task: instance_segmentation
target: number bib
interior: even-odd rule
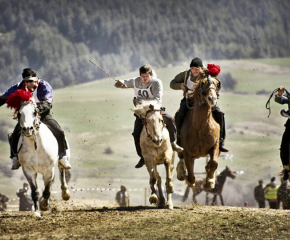
[[[135,96],[142,99],[153,99],[154,97],[151,92],[150,90],[153,83],[146,89],[141,89],[136,87],[135,82],[134,80],[134,88]]]

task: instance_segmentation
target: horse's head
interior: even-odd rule
[[[162,134],[164,126],[165,126],[163,118],[161,113],[160,104],[157,102],[148,101],[144,101],[140,104],[142,105],[138,105],[132,110],[136,113],[135,114],[144,119],[144,125],[146,130],[147,136],[156,146],[160,146],[163,140],[162,138]]]
[[[26,101],[21,104],[21,107],[18,113],[18,118],[19,124],[21,128],[23,134],[28,137],[32,136],[38,127],[39,123],[39,119],[37,118],[37,114],[36,110],[35,105],[34,103],[30,101]]]
[[[221,84],[217,77],[213,77],[211,76],[206,72],[202,72],[198,78],[197,81],[197,86],[191,94],[188,95],[195,99],[194,102],[199,102],[199,104],[206,102],[211,108],[217,104],[218,95],[219,89],[220,91]]]
[[[222,173],[225,174],[226,177],[230,177],[231,179],[235,179],[236,175],[233,173],[235,172],[233,172],[226,166],[225,170],[221,173],[222,175]]]
[[[21,128],[23,134],[28,137],[32,135],[35,130],[39,125],[39,118],[36,118],[37,115],[36,110],[36,106],[33,97],[31,93],[23,90],[18,90],[10,96],[6,101],[8,109],[9,108],[13,108],[15,111],[15,113],[18,112],[17,115],[19,124]]]

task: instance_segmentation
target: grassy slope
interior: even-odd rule
[[[75,188],[85,187],[99,187],[118,188],[122,183],[128,188],[143,188],[148,187],[148,174],[145,168],[138,170],[133,169],[138,160],[131,134],[133,128],[134,118],[131,111],[133,94],[133,89],[116,89],[113,85],[114,81],[110,79],[102,80],[62,89],[55,91],[54,104],[52,111],[54,116],[64,129],[70,142],[72,150],[73,178],[71,186]],[[262,178],[267,182],[270,177],[280,171],[279,147],[281,136],[284,130],[283,124],[287,120],[278,115],[282,107],[272,101],[272,117],[267,118],[268,112],[265,108],[265,104],[268,99],[269,95],[256,95],[257,91],[265,89],[269,92],[282,85],[287,86],[289,68],[282,71],[279,67],[289,66],[290,59],[262,59],[260,60],[247,60],[225,61],[218,62],[224,72],[229,71],[238,81],[236,91],[244,92],[248,94],[237,94],[230,92],[222,92],[219,101],[220,108],[225,112],[227,132],[226,146],[231,150],[232,160],[226,160],[224,154],[220,158],[218,171],[222,171],[227,164],[233,170],[242,170],[246,173],[235,180],[227,180],[232,193],[237,193],[240,197],[232,199],[230,193],[225,192],[225,200],[230,204],[243,205],[243,201],[252,201],[252,187],[256,184],[258,179]],[[169,88],[169,83],[175,75],[186,68],[186,66],[176,66],[156,70],[159,78],[163,80],[164,88],[163,104],[166,108],[168,113],[173,115],[177,109],[182,95],[181,91],[174,91]],[[15,192],[21,185],[24,180],[21,171],[13,171],[14,181],[10,184],[10,179],[0,174],[0,192],[5,194],[12,198]],[[8,144],[0,141],[0,159],[3,165],[10,167],[10,162],[8,158]],[[0,108],[0,120],[4,119],[13,122],[9,116],[12,112],[4,107]],[[204,160],[198,160],[195,166],[197,172],[204,172]],[[175,180],[176,189],[182,192],[184,188],[184,183]],[[103,153],[108,146],[113,150],[113,154],[109,155]],[[96,197],[102,198],[104,195],[113,201],[113,194],[107,193]],[[137,72],[119,77],[123,79],[136,76]],[[81,196],[88,197],[93,193],[85,193]],[[139,201],[136,195],[135,204],[143,204]],[[58,188],[58,181],[53,188]],[[244,198],[249,193],[248,199]]]

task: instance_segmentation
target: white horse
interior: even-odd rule
[[[174,191],[173,181],[174,161],[174,152],[172,149],[168,130],[165,126],[161,113],[160,106],[157,102],[153,101],[143,101],[141,104],[132,109],[136,115],[144,119],[144,126],[140,138],[140,144],[145,163],[150,176],[151,195],[149,199],[150,203],[158,204],[158,207],[161,208],[168,207],[169,209],[173,209],[173,205],[171,195]],[[164,164],[166,172],[166,184],[167,200],[166,205],[164,196],[162,192],[161,182],[161,178],[157,170],[157,165]],[[156,188],[156,184],[158,186],[159,200],[158,198]]]
[[[51,191],[51,186],[54,179],[55,166],[58,162],[58,144],[56,139],[52,133],[46,125],[40,122],[40,118],[36,110],[36,106],[33,97],[29,98],[26,91],[20,90],[16,91],[24,91],[18,93],[18,101],[20,96],[22,96],[21,102],[19,102],[20,106],[18,113],[18,120],[21,130],[21,135],[18,144],[18,157],[21,164],[25,176],[30,185],[32,198],[34,202],[35,211],[36,215],[40,216],[39,208],[44,211],[48,210]],[[61,183],[62,195],[63,200],[69,200],[70,195],[65,177],[65,170],[59,165]],[[44,191],[39,205],[39,192],[37,182],[37,173],[43,174],[44,184]],[[70,151],[68,148],[67,153],[68,158],[70,158]],[[12,98],[16,96],[12,94],[8,99]],[[8,107],[12,107],[8,104],[7,102]]]

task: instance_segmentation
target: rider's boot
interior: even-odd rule
[[[59,161],[59,165],[60,165],[65,169],[71,169],[71,166],[68,160],[68,156],[67,158],[65,151],[62,155],[61,153],[58,163]]]
[[[288,180],[288,179],[290,176],[289,172],[290,174],[290,169],[289,165],[284,165],[283,168],[284,168],[281,173],[282,176],[283,174],[283,180],[286,180],[284,181]]]
[[[141,158],[137,164],[136,163],[135,168],[139,168],[143,167],[145,163],[144,158]]]
[[[21,165],[18,159],[18,157],[14,156],[12,159],[12,168],[10,169],[15,170],[16,170],[20,168]]]
[[[182,152],[184,149],[175,142],[172,142],[171,145],[172,145],[172,149],[177,152]]]
[[[228,152],[228,149],[224,148],[224,139],[221,138],[220,141],[219,148],[220,152]]]

